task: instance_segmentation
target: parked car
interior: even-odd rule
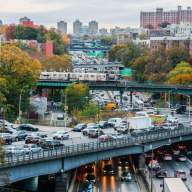
[[[82,123],[78,124],[73,128],[74,133],[75,132],[80,132],[84,129],[86,128],[86,124]]]
[[[0,140],[2,140],[4,144],[6,144],[11,145],[13,141],[12,135],[8,133],[1,133],[0,136]]]
[[[110,118],[108,121],[108,123],[114,127],[118,127],[122,122],[122,119],[120,118]]]
[[[28,135],[26,131],[15,131],[17,132],[13,133],[13,135],[12,135],[14,139],[14,141],[20,141],[25,140],[25,139]]]
[[[53,136],[53,139],[56,140],[68,140],[69,138],[69,133],[65,131],[60,131],[56,132]]]
[[[47,138],[47,134],[43,132],[38,132],[36,133],[35,134],[35,135],[41,138]]]
[[[175,177],[180,178],[185,181],[186,180],[187,180],[186,172],[183,170],[178,170],[176,171],[175,172]]]
[[[112,164],[105,164],[104,166],[104,170],[103,171],[104,175],[114,175],[115,173],[114,169]]]
[[[89,131],[95,129],[93,130],[98,130],[99,129],[99,125],[97,124],[89,124],[86,126],[88,127],[82,130],[83,135],[87,136],[89,133]]]
[[[124,171],[121,176],[121,181],[125,181],[128,182],[132,181],[132,176],[130,172],[128,171]]]
[[[30,124],[21,124],[23,125],[19,125],[17,128],[17,130],[23,130],[27,131],[36,132],[40,130],[36,127]]]

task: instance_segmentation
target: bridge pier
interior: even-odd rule
[[[132,108],[133,104],[133,92],[131,90],[130,95],[130,105]]]
[[[66,173],[62,172],[57,174],[56,173],[55,180],[55,188],[54,192],[68,192],[70,181],[70,177],[71,177],[69,173],[65,172]]]

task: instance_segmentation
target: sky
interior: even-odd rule
[[[178,5],[182,5],[184,9],[188,6],[192,5],[192,0],[0,0],[0,19],[5,23],[11,24],[12,23],[18,23],[19,18],[25,16],[31,18],[34,22],[38,24],[42,24],[48,27],[56,27],[56,23],[60,20],[64,20],[68,22],[68,26],[69,32],[72,32],[72,22],[77,19],[80,19],[85,25],[91,20],[97,20],[99,23],[99,28],[105,27],[110,28],[116,26],[125,27],[129,26],[131,27],[135,27],[139,26],[139,17],[140,11],[154,11],[157,7],[161,7],[167,10],[176,10]]]

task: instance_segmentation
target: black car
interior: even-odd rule
[[[113,165],[111,164],[105,164],[104,167],[104,172],[103,170],[104,175],[114,175],[115,173],[114,168],[113,170]]]
[[[121,157],[123,158],[119,158],[118,163],[119,166],[121,166],[125,167],[129,165],[128,158],[126,157]]]
[[[77,124],[73,129],[74,132],[80,132],[84,129],[86,128],[86,124],[82,123],[81,124]]]
[[[26,131],[36,132],[40,130],[32,125],[28,124],[21,124],[23,125],[19,125],[17,128],[17,130],[21,130]]]
[[[51,149],[58,148],[63,146],[65,145],[60,142],[61,141],[55,140],[44,140],[41,144],[40,146],[44,149]]]

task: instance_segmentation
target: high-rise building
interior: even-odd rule
[[[59,21],[57,24],[57,29],[58,31],[63,33],[66,34],[67,34],[67,22],[63,21]]]
[[[108,34],[108,30],[105,28],[101,28],[99,31],[100,34],[103,35],[107,35]]]
[[[187,7],[187,9],[183,10],[181,6],[178,6],[178,9],[173,11],[164,11],[163,8],[157,8],[155,12],[141,12],[140,15],[140,26],[146,28],[159,28],[162,23],[177,24],[188,22],[186,23],[192,23],[192,12],[191,7]]]
[[[0,22],[0,26],[4,24],[3,23],[1,19]]]
[[[90,21],[89,24],[89,33],[92,34],[97,34],[98,32],[98,22],[96,21]]]
[[[82,26],[82,22],[78,20],[76,20],[73,24],[73,33],[77,35],[80,34]]]

